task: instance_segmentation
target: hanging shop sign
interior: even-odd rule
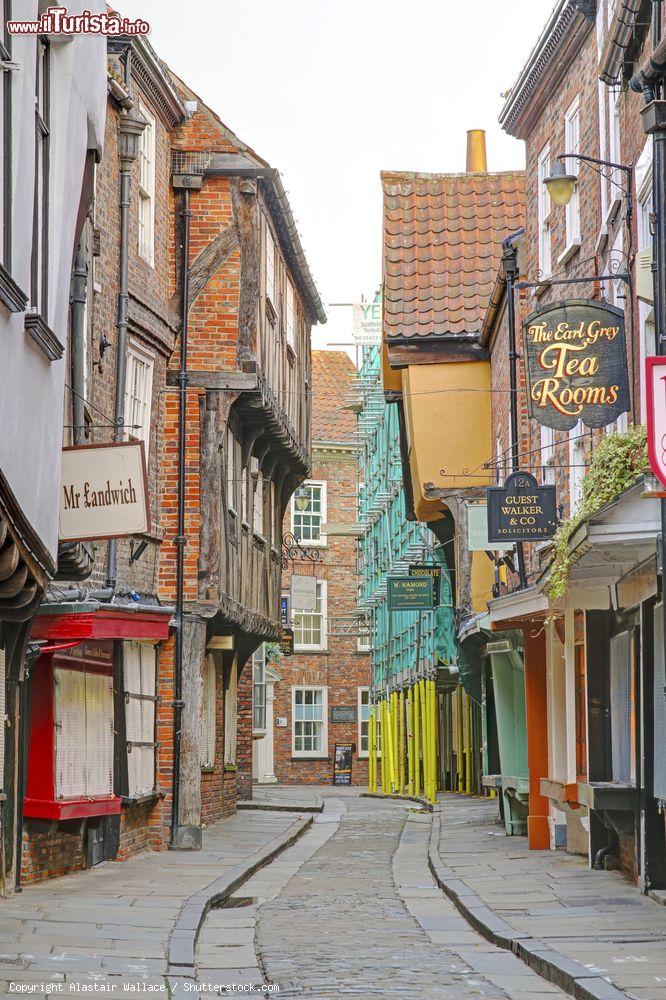
[[[331,706],[330,713],[330,719],[331,723],[357,723],[357,710],[356,706]]]
[[[496,543],[490,544],[488,537],[488,527],[487,506],[485,502],[470,504],[467,509],[468,531],[468,551],[486,551],[493,550],[502,552],[507,550],[506,548],[498,547]]]
[[[352,743],[335,743],[334,762],[333,785],[351,785],[352,781],[352,765],[353,753],[356,746]]]
[[[431,576],[417,577],[408,576],[388,578],[388,611],[415,610],[433,610],[433,581]]]
[[[646,358],[647,435],[648,452],[651,469],[662,485],[666,486],[666,356]]]
[[[623,311],[611,305],[591,300],[571,300],[532,312],[523,323],[525,362],[529,415],[543,425],[559,430],[570,430],[580,420],[589,427],[604,427],[617,419],[630,406],[628,372]]]
[[[59,537],[61,541],[77,541],[107,539],[146,533],[151,526],[143,442],[129,442],[100,445],[66,447],[62,453],[59,524]]]
[[[439,606],[440,600],[440,587],[442,567],[437,564],[418,564],[409,566],[409,575],[415,577],[430,577],[433,582],[433,604],[435,607]]]
[[[510,475],[503,486],[489,487],[487,491],[488,539],[491,544],[524,541],[537,541],[550,538],[554,535],[557,526],[555,485],[539,486],[535,477],[526,472],[517,472]]]
[[[282,627],[278,642],[279,650],[282,655],[289,656],[293,654],[294,650],[294,629]]]
[[[313,612],[317,610],[317,578],[311,575],[309,576],[292,574],[290,581],[290,607],[303,612]]]
[[[369,346],[381,344],[382,326],[382,300],[379,296],[376,302],[364,302],[353,305],[353,341],[356,346]]]
[[[281,595],[280,602],[280,624],[283,626],[288,626],[290,618],[290,599],[288,595]]]

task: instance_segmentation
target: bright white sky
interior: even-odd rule
[[[144,18],[152,25],[150,40],[157,51],[244,142],[281,171],[309,262],[329,316],[328,325],[313,329],[313,346],[350,340],[351,310],[328,308],[328,303],[357,301],[372,295],[381,278],[381,168],[444,172],[464,170],[467,129],[486,128],[489,169],[501,170],[524,167],[524,144],[505,135],[496,123],[504,92],[511,87],[543,26],[555,0],[473,0],[425,0],[409,4],[401,0],[236,0],[119,0],[117,7],[125,16]]]

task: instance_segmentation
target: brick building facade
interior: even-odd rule
[[[370,668],[368,642],[355,615],[359,582],[356,525],[358,521],[359,460],[355,413],[342,408],[352,397],[357,371],[344,351],[315,351],[312,356],[313,432],[311,476],[294,495],[282,525],[316,561],[303,560],[297,546],[283,577],[283,594],[289,594],[291,575],[317,577],[317,610],[311,613],[290,607],[294,633],[294,655],[281,657],[272,664],[280,679],[274,683],[273,730],[264,739],[273,739],[273,772],[278,782],[286,784],[331,784],[335,743],[353,742],[352,784],[367,785],[368,733]]]

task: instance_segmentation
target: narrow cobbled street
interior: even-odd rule
[[[426,863],[431,816],[405,804],[331,792],[325,799],[325,809],[302,839],[246,883],[238,893],[254,905],[211,911],[200,936],[197,952],[198,981],[212,990],[233,975],[248,983],[266,982],[280,986],[279,996],[331,998],[341,994],[380,997],[534,997],[564,994],[538,977],[513,955],[488,943],[465,921],[434,882]],[[253,940],[259,967],[253,971],[246,966],[252,955]]]

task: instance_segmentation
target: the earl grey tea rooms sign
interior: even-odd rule
[[[532,312],[523,322],[525,362],[529,415],[543,425],[559,430],[571,430],[579,420],[589,427],[603,427],[616,420],[618,416],[629,409],[629,384],[623,311],[609,304],[591,300],[570,300]]]

